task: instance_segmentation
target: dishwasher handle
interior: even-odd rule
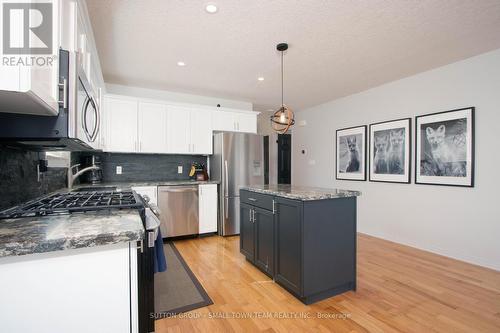
[[[198,190],[197,186],[184,187],[180,186],[175,186],[166,188],[159,187],[159,191],[163,193],[170,192],[182,193],[185,192],[198,192]]]

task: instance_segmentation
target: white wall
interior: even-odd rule
[[[422,73],[299,112],[296,117],[299,124],[302,119],[308,123],[304,126],[295,126],[293,133],[292,178],[293,184],[360,190],[363,194],[358,201],[358,231],[480,265],[500,270],[500,59],[500,49],[488,53]],[[342,128],[411,116],[414,127],[414,116],[459,108],[476,106],[475,139],[476,157],[475,188],[464,188],[409,184],[394,184],[335,180],[334,155],[335,130]],[[301,149],[307,149],[306,155],[301,154]]]
[[[186,103],[215,106],[219,103],[222,107],[246,110],[253,110],[253,104],[250,102],[234,100],[198,95],[173,92],[164,90],[157,90],[113,84],[106,83],[106,93],[113,94],[144,98],[165,100],[173,102]]]

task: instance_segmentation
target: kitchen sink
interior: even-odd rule
[[[90,187],[82,187],[72,190],[72,192],[90,192],[95,191],[93,192],[110,191],[116,191],[117,188],[112,186],[92,186]]]

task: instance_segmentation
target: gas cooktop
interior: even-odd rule
[[[67,214],[77,212],[94,211],[108,209],[137,209],[145,206],[139,196],[134,191],[89,191],[87,192],[65,192],[57,193],[30,201],[26,203],[0,212],[0,219],[51,215],[58,214]]]

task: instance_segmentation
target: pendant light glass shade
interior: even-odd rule
[[[281,99],[281,106],[278,110],[274,112],[270,119],[273,130],[279,134],[283,134],[287,132],[291,126],[295,125],[294,115],[293,111],[289,107],[284,104],[284,83],[283,76],[284,78],[283,61],[283,54],[288,48],[288,44],[284,43],[277,44],[277,50],[281,52]]]
[[[271,117],[271,123],[273,130],[279,134],[283,134],[287,132],[291,126],[295,125],[294,115],[293,111],[284,104],[281,108],[274,112],[274,113]]]

